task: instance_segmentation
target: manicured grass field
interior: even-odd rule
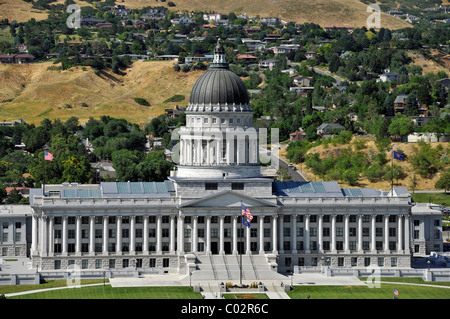
[[[190,287],[128,287],[112,288],[110,285],[102,286],[96,286],[76,288],[72,288],[35,293],[9,297],[12,299],[202,299],[201,293],[194,293]]]
[[[444,204],[446,206],[450,206],[450,193],[416,193],[412,194],[411,192],[412,199],[416,202],[420,202],[440,204]]]
[[[291,299],[307,299],[308,294],[311,299],[393,299],[394,297],[394,287],[399,293],[398,299],[450,299],[450,288],[445,288],[431,287],[412,285],[382,283],[379,288],[370,288],[367,286],[295,286],[293,291],[287,293]]]

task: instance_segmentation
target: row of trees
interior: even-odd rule
[[[40,187],[42,182],[59,184],[64,182],[93,183],[99,180],[91,164],[103,160],[111,160],[117,176],[112,180],[123,181],[164,181],[173,167],[172,162],[166,160],[164,150],[160,149],[147,152],[146,146],[147,138],[145,132],[138,125],[130,123],[125,120],[104,116],[98,120],[91,118],[84,127],[79,124],[78,118],[73,117],[64,122],[60,120],[51,121],[47,119],[43,120],[39,126],[24,124],[12,127],[0,126],[0,200],[8,200],[5,191],[6,186],[23,187]],[[48,147],[48,151],[53,154],[53,161],[44,160],[44,147]],[[14,146],[24,142],[27,152],[18,149]],[[10,201],[16,202],[21,199],[14,191]],[[94,152],[89,152],[87,147],[91,142],[94,148]]]

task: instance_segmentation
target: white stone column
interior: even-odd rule
[[[363,253],[363,243],[362,245],[363,239],[363,229],[362,225],[363,215],[359,214],[361,215],[358,215],[358,241],[357,246],[358,244],[357,250],[358,248],[358,253]]]
[[[403,230],[402,215],[398,215],[397,218],[398,216],[398,246],[397,250],[399,253],[403,253]]]
[[[66,216],[62,216],[62,223],[63,227],[62,234],[62,256],[67,256],[68,252],[68,217]]]
[[[116,254],[121,255],[122,253],[122,216],[117,216],[116,219]]]
[[[227,138],[226,141],[226,163],[228,166],[231,162],[232,164],[233,149],[232,142],[234,145],[234,140],[231,138]]]
[[[178,245],[177,250],[179,255],[185,254],[184,253],[184,215],[179,215],[178,218]]]
[[[344,250],[347,254],[348,253],[350,252],[349,245],[349,216],[347,213],[344,217]]]
[[[193,225],[192,244],[192,251],[193,253],[197,253],[198,251],[198,216],[196,215],[194,216],[193,217]]]
[[[304,237],[305,253],[311,253],[310,244],[310,215],[305,215],[305,222]]]
[[[95,217],[93,216],[89,216],[89,254],[91,255],[95,255]]]
[[[385,253],[389,253],[389,215],[384,215],[384,249]]]
[[[216,160],[217,164],[221,164],[222,162],[222,143],[221,137],[216,137]]]
[[[176,235],[175,228],[175,220],[176,216],[174,215],[170,215],[170,240],[169,249],[171,254],[175,254],[176,242],[176,238],[175,233]],[[162,248],[162,243],[161,246]]]
[[[334,215],[331,215],[331,245],[330,249],[334,254],[336,251],[336,215],[332,214]]]
[[[48,216],[43,216],[40,218],[41,228],[41,236],[42,240],[40,241],[41,251],[41,256],[47,256],[47,252],[48,236],[47,217]]]
[[[406,254],[410,254],[411,253],[410,228],[410,219],[409,215],[406,215],[404,216],[405,220],[404,224],[405,226],[405,252]]]
[[[181,137],[180,140],[180,146],[179,161],[180,165],[184,165],[185,163],[185,141],[183,137]]]
[[[156,253],[158,254],[162,254],[162,217],[161,215],[157,215],[156,220],[157,227],[156,228]]]
[[[319,215],[318,224],[318,251],[319,253],[323,253],[323,215]]]
[[[375,228],[376,215],[371,215],[371,249],[372,253],[376,253],[376,226]]]
[[[274,254],[278,254],[278,247],[277,240],[278,236],[277,231],[277,220],[278,216],[272,216],[272,229],[273,233],[272,238],[273,247],[272,252]]]
[[[233,216],[232,221],[233,219],[233,254],[237,255],[238,254],[237,243],[238,242],[237,235],[237,222],[238,216]]]
[[[75,252],[77,256],[81,255],[81,218],[82,220],[81,216],[76,216],[76,247]]]
[[[265,253],[264,250],[264,220],[265,216],[261,216],[257,217],[259,218],[259,254],[262,255]]]
[[[149,216],[144,216],[143,219],[143,254],[146,255],[149,253]]]
[[[32,217],[32,239],[31,250],[31,254],[34,255],[37,253],[38,235],[38,219],[37,215],[33,214]]]
[[[108,255],[108,250],[109,232],[108,226],[109,222],[109,216],[103,216],[103,255]]]
[[[206,216],[206,252],[208,255],[211,254],[211,216]]]
[[[297,246],[296,248],[297,240],[297,236],[296,232],[297,226],[297,215],[293,214],[291,216],[291,250],[293,254],[296,254],[297,252]]]
[[[224,248],[224,216],[219,216],[219,254],[223,254],[225,253]]]
[[[48,237],[49,245],[48,243],[49,256],[53,256],[54,248],[54,218],[55,217],[51,216],[49,218],[49,233]]]
[[[136,223],[136,216],[132,215],[133,216],[130,216],[130,255],[134,255],[136,252],[135,253],[136,241],[135,233]]]
[[[206,160],[206,164],[208,165],[211,165],[211,153],[210,142],[211,141],[207,140],[207,143],[206,147],[207,151],[206,158],[207,156]]]
[[[283,254],[284,252],[284,234],[283,230],[284,226],[284,216],[280,215],[282,216],[279,216],[279,234],[278,232],[279,238],[279,250],[280,254]]]

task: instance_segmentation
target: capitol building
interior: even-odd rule
[[[219,268],[223,267],[223,278],[233,276],[239,256],[253,268],[283,274],[288,273],[296,267],[380,267],[397,268],[411,267],[413,247],[412,199],[405,187],[395,187],[388,192],[370,188],[342,188],[334,181],[296,182],[278,182],[264,174],[260,161],[258,129],[252,126],[253,113],[246,87],[241,79],[229,69],[222,46],[218,42],[210,68],[197,80],[193,87],[186,113],[186,125],[177,132],[179,140],[176,155],[176,168],[164,182],[107,182],[85,185],[66,183],[58,185],[45,185],[45,194],[42,188],[30,190],[31,222],[30,256],[33,266],[40,270],[63,270],[75,264],[81,269],[125,269],[131,267],[150,273],[186,274],[210,270],[216,278],[220,278]],[[241,204],[245,205],[253,215],[250,227],[242,226]]]

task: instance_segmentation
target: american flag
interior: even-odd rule
[[[45,151],[44,154],[44,159],[50,161],[54,160],[53,159],[53,154],[49,152]]]
[[[242,210],[242,216],[243,216],[249,220],[247,221],[251,221],[253,218],[253,216],[249,209],[243,204],[241,204]]]
[[[399,292],[394,288],[394,290],[393,291],[395,296],[399,296]]]

